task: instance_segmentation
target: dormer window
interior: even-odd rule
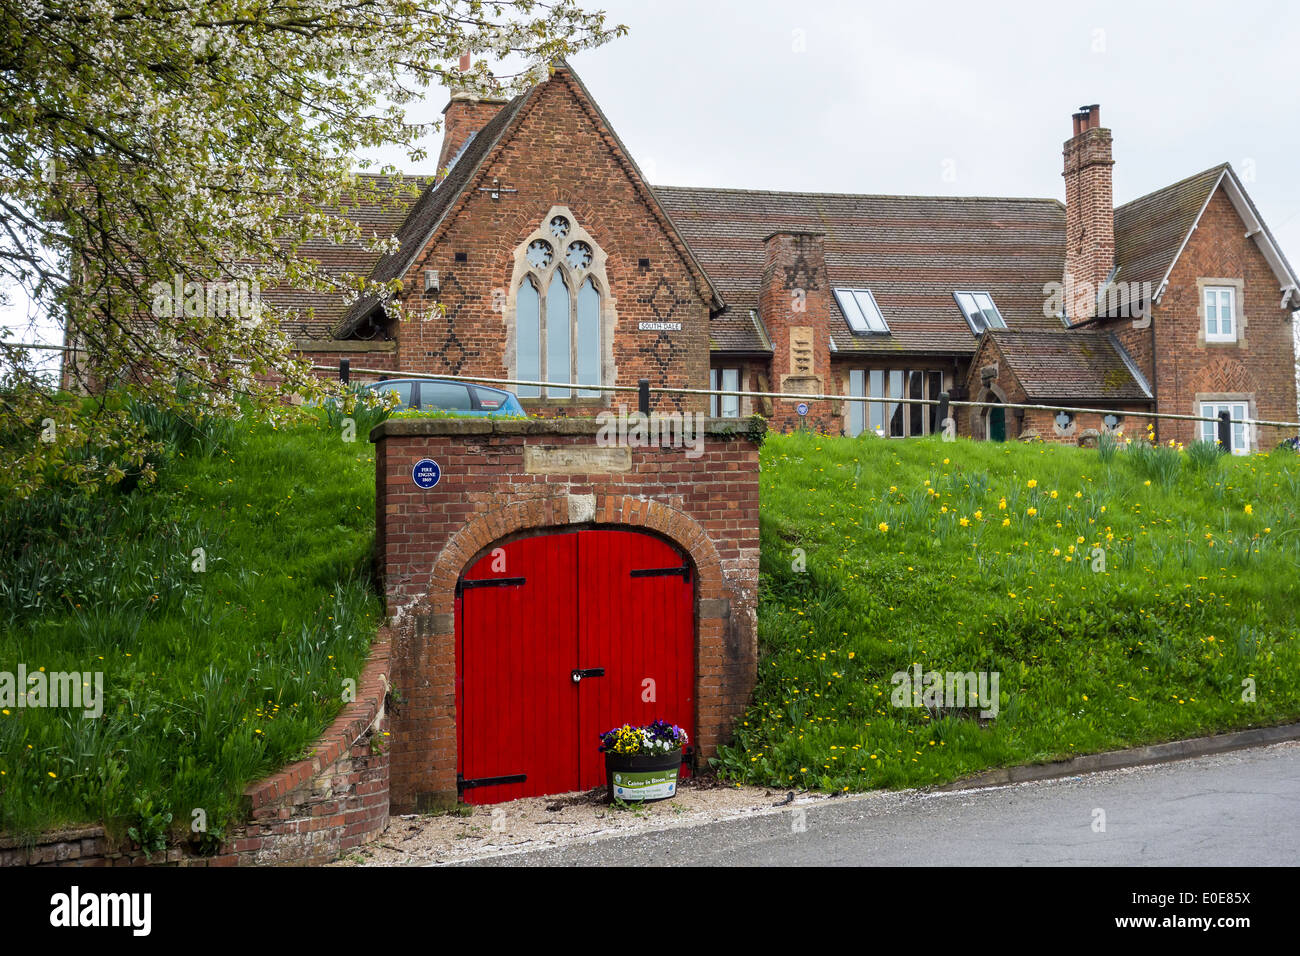
[[[988,292],[956,291],[954,297],[963,315],[974,334],[979,335],[989,329],[1007,329],[1006,324]]]
[[[833,292],[847,323],[854,334],[889,334],[890,330],[870,290],[866,289],[835,288]]]

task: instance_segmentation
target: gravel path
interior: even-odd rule
[[[603,787],[593,791],[523,799],[495,805],[474,807],[471,816],[461,816],[455,813],[394,816],[384,834],[331,866],[397,866],[453,863],[524,852],[562,848],[606,838],[783,813],[791,807],[821,803],[833,799],[820,794],[782,792],[765,788],[724,785],[710,778],[683,780],[674,799],[624,809],[608,805]],[[869,799],[879,795],[865,794],[852,799]]]

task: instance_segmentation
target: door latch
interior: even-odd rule
[[[575,669],[571,672],[572,679],[575,684],[579,683],[583,678],[604,676],[605,670],[602,666],[597,668]]]

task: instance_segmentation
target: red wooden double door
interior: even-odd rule
[[[480,804],[595,787],[604,784],[604,756],[599,750],[599,734],[623,723],[642,724],[659,718],[682,726],[694,738],[694,606],[692,573],[681,551],[657,537],[632,531],[593,529],[520,538],[492,549],[463,573],[456,598],[458,779],[463,801]]]

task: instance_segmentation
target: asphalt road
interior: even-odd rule
[[[819,801],[745,819],[602,839],[589,843],[474,861],[477,866],[759,866],[1054,865],[1275,866],[1300,864],[1300,741],[1160,765],[986,789],[940,793],[908,792]]]

